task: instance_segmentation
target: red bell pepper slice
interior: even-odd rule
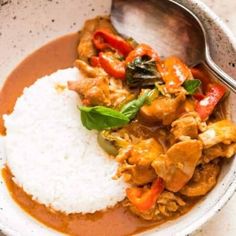
[[[141,44],[137,46],[134,50],[130,52],[126,59],[126,64],[127,64],[134,61],[135,58],[139,57],[148,56],[153,59],[158,63],[160,60],[158,54],[149,46],[145,44]]]
[[[202,70],[201,70],[197,68],[191,68],[191,72],[193,76],[195,79],[199,79],[201,82],[202,90],[205,91],[207,90],[208,84],[212,83],[211,82],[211,81],[208,74]]]
[[[161,194],[164,189],[164,184],[162,179],[158,177],[152,184],[151,188],[147,190],[146,191],[141,188],[136,187],[130,188],[129,188],[126,190],[127,196],[129,200],[139,211],[144,212],[148,210],[153,207],[160,194]]]
[[[193,94],[193,97],[197,100],[199,101],[205,98],[204,94],[200,93],[197,93]]]
[[[114,54],[111,52],[100,52],[99,55],[99,61],[102,68],[110,75],[116,78],[121,79],[125,79],[125,62],[123,61],[121,61],[114,57]]]
[[[164,60],[162,63],[158,64],[158,69],[166,85],[167,90],[179,88],[184,82],[187,78],[191,78],[192,76],[190,69],[178,58],[174,56],[173,56]]]
[[[133,46],[128,42],[121,37],[113,34],[104,29],[102,31],[101,29],[96,31],[95,32],[93,36],[93,42],[95,46],[97,49],[102,51],[108,48],[112,48],[118,50],[118,52],[122,54],[123,56],[127,56],[129,53],[129,52],[133,50]]]
[[[215,84],[209,84],[208,87],[206,94],[204,98],[198,101],[197,101],[195,109],[198,114],[203,121],[207,120],[207,119],[213,111],[215,107],[220,100],[224,95],[226,91],[225,87],[222,86],[222,85],[214,83]]]
[[[98,56],[93,56],[91,57],[89,63],[90,61],[91,66],[96,67],[101,67],[100,61]]]

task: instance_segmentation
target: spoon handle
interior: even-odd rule
[[[214,74],[213,75],[219,80],[232,91],[235,93],[236,93],[236,80],[234,79],[223,71],[220,67],[216,65],[214,61],[213,61],[209,55],[207,55],[204,63],[207,69]]]

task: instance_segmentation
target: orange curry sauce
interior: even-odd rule
[[[157,223],[149,222],[141,219],[131,213],[126,209],[119,205],[104,212],[100,212],[93,214],[82,215],[80,214],[72,214],[68,215],[54,211],[35,201],[19,187],[13,182],[10,170],[7,167],[2,170],[2,174],[4,178],[9,191],[12,197],[23,209],[37,220],[54,229],[71,235],[100,235],[98,236],[107,235],[130,235],[153,227],[157,225]],[[29,56],[20,64],[16,68],[8,77],[4,85],[0,94],[0,133],[3,134],[5,133],[4,125],[2,115],[11,113],[15,104],[17,98],[21,95],[24,88],[34,83],[36,79],[53,72],[57,70],[73,66],[73,63],[77,56],[76,53],[76,49],[78,42],[78,34],[74,33],[57,39],[44,46]]]

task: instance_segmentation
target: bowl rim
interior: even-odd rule
[[[194,222],[188,225],[185,229],[180,232],[176,232],[175,236],[189,235],[195,232],[201,227],[205,224],[215,215],[221,210],[232,197],[233,196],[236,189],[236,175],[233,175],[230,181],[230,184],[228,188],[221,196],[210,211],[207,212],[204,216],[204,217],[199,218]],[[188,0],[194,4],[205,14],[210,18],[213,19],[216,26],[221,29],[224,34],[225,34],[229,41],[232,45],[233,48],[236,52],[236,38],[234,34],[220,17],[204,3],[200,0]],[[5,235],[14,236],[22,236],[20,232],[16,232],[18,231],[12,229],[8,226],[3,224],[0,221],[0,233],[4,233]],[[39,222],[39,224],[43,224],[41,223]],[[30,214],[29,217],[31,217]]]

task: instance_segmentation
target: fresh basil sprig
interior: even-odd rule
[[[150,104],[158,95],[158,91],[155,87],[155,89],[149,91],[140,96],[140,97],[129,102],[122,107],[120,112],[130,119],[131,120],[134,118],[142,106],[146,103]]]
[[[79,107],[79,108],[81,112],[81,117],[82,123],[87,129],[92,130],[92,129],[101,130],[116,128],[122,127],[123,126],[129,123],[137,114],[139,110],[144,104],[145,103],[149,103],[151,102],[149,101],[154,99],[154,95],[158,96],[156,89],[154,89],[150,91],[145,93],[138,98],[131,101],[126,104],[122,107],[120,111],[114,110],[114,109],[102,106],[89,107],[83,106]]]
[[[186,80],[183,84],[183,86],[188,93],[189,94],[191,95],[195,93],[197,89],[201,84],[201,81],[197,79],[192,79],[194,80]]]
[[[125,125],[126,124],[128,124],[130,120],[123,114],[113,109],[102,106],[98,106],[92,107],[81,106],[79,108],[81,112],[81,119],[83,126],[90,130],[94,129],[99,130],[109,129],[114,128],[118,128]]]

